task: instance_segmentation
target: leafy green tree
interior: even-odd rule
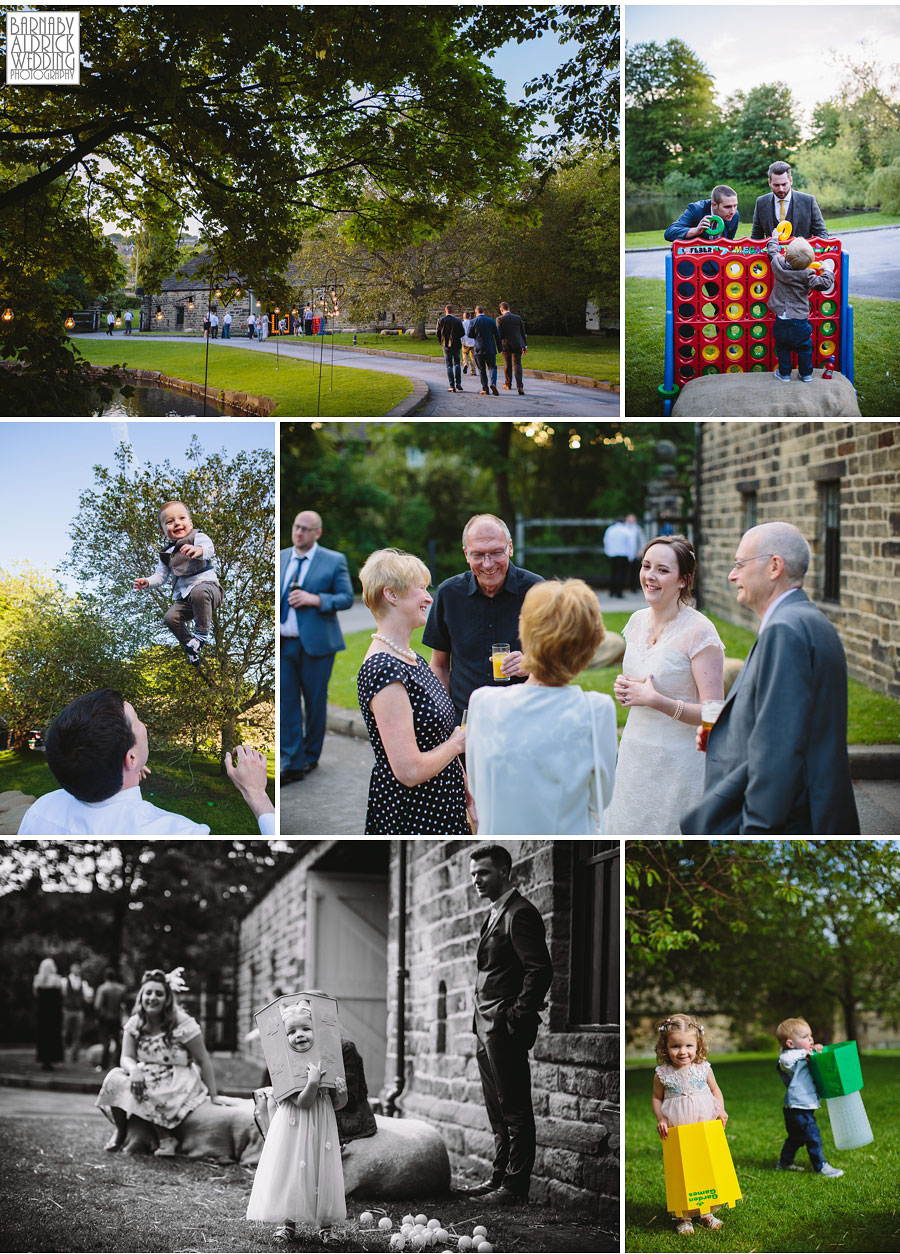
[[[867,185],[866,198],[867,203],[876,206],[886,213],[900,214],[900,157],[896,157],[890,165],[876,170],[869,180]]]
[[[157,465],[134,465],[131,447],[122,443],[116,453],[116,468],[94,467],[95,486],[81,493],[78,512],[69,528],[72,547],[65,566],[83,582],[92,603],[109,621],[120,623],[132,644],[132,657],[165,642],[167,666],[147,669],[148,654],[143,658],[142,717],[153,727],[157,710],[166,727],[177,717],[183,736],[203,733],[214,720],[222,755],[236,743],[238,726],[262,722],[274,697],[274,458],[268,450],[241,451],[230,458],[223,452],[206,454],[195,436],[187,449],[188,468],[179,470],[166,459]],[[215,647],[207,650],[198,668],[172,666],[172,637],[161,621],[169,602],[165,589],[134,592],[134,577],[153,573],[162,541],[158,521],[160,505],[171,498],[185,502],[197,527],[211,536],[216,549],[216,571],[225,596],[213,616]]]
[[[657,185],[671,171],[708,178],[712,141],[721,116],[714,100],[714,80],[699,57],[680,39],[670,39],[664,44],[653,42],[628,46],[625,71],[625,123],[628,140],[625,153],[625,177],[634,184]]]
[[[797,118],[797,106],[786,83],[772,83],[754,87],[749,92],[737,91],[729,97],[723,110],[723,120],[713,151],[714,167],[723,171],[722,178],[732,183],[765,184],[768,167],[774,160],[790,161],[800,142],[800,127]]]

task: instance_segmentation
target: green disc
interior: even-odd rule
[[[737,340],[743,337],[744,332],[742,327],[733,323],[726,328],[726,336],[733,340]]]
[[[751,356],[757,359],[765,357],[767,350],[765,344],[754,344],[751,348]]]
[[[765,326],[761,324],[755,324],[751,327],[750,334],[753,339],[763,339],[767,334],[767,330]]]
[[[821,312],[825,315],[834,315],[837,311],[837,305],[835,301],[831,300],[824,300],[821,305]]]
[[[762,372],[766,370],[764,364],[758,363],[753,363],[750,368],[750,372]]]
[[[719,369],[714,365],[709,365],[704,367],[702,371],[702,375],[713,375],[719,373]]]
[[[756,302],[750,305],[751,316],[755,318],[762,318],[768,313],[767,305],[762,302]]]

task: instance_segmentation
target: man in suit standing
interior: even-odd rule
[[[751,608],[761,619],[758,637],[708,738],[704,794],[699,803],[680,820],[683,834],[859,834],[860,828],[851,780],[847,747],[847,662],[836,630],[801,590],[810,557],[809,545],[796,527],[780,521],[754,526],[742,537],[729,578],[736,588],[738,602]]]
[[[476,318],[471,323],[469,334],[474,341],[474,349],[475,361],[480,373],[481,387],[480,394],[486,395],[490,392],[499,397],[499,392],[496,386],[497,373],[496,354],[502,347],[495,320],[489,317],[480,305],[475,305]]]
[[[768,182],[772,192],[758,198],[755,205],[751,234],[752,239],[771,238],[779,222],[786,220],[792,224],[792,238],[828,238],[829,234],[814,196],[792,190],[792,174],[790,164],[778,160],[769,166]]]
[[[280,551],[280,583],[281,785],[299,781],[318,765],[326,731],[327,690],[336,652],[345,648],[336,612],[353,606],[353,589],[344,555],[317,545],[322,531],[322,519],[313,511],[302,511],[295,518],[292,530],[293,547]]]
[[[502,846],[490,844],[471,851],[469,873],[478,897],[491,901],[491,910],[482,927],[478,944],[473,1026],[478,1041],[476,1054],[488,1116],[494,1136],[495,1150],[491,1179],[469,1192],[482,1196],[485,1204],[519,1204],[526,1202],[535,1159],[536,1139],[528,1053],[535,1041],[546,994],[552,982],[553,970],[540,913],[510,882],[512,862],[509,852]]]
[[[497,321],[498,329],[501,340],[505,371],[504,390],[511,390],[514,372],[519,395],[524,393],[522,367],[522,356],[527,350],[527,339],[523,319],[518,315],[510,312],[508,302],[500,301],[500,316]]]

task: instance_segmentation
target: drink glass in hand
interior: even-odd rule
[[[493,677],[496,682],[510,682],[510,676],[503,673],[502,668],[503,662],[510,652],[510,645],[507,643],[496,643],[492,645],[492,659]]]
[[[707,699],[701,702],[701,726],[702,730],[701,739],[702,744],[701,751],[706,752],[709,733],[718,718],[725,703],[724,700]]]

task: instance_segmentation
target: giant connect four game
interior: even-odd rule
[[[686,382],[698,376],[723,373],[772,372],[777,366],[773,335],[775,316],[769,307],[773,281],[765,240],[748,240],[676,240],[666,261],[666,312],[664,385],[660,388],[666,416],[671,413],[672,399]],[[843,252],[840,239],[809,239],[823,273],[831,272],[835,278],[832,290],[810,292],[810,320],[813,330],[813,366],[822,368],[834,357],[834,366],[853,383],[853,307],[848,303],[849,255]]]

